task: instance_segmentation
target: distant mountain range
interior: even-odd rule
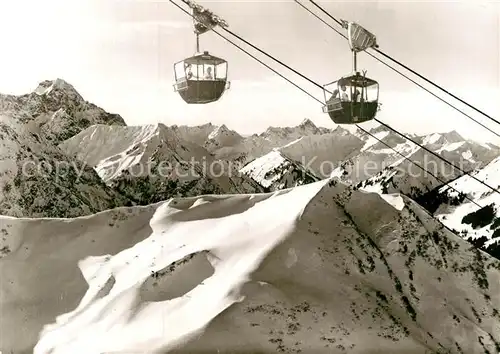
[[[500,353],[500,264],[498,252],[500,236],[499,195],[475,179],[500,189],[500,148],[467,140],[455,132],[410,136],[428,151],[380,126],[370,130],[377,140],[354,127],[320,128],[307,119],[296,127],[270,128],[262,133],[244,137],[225,126],[204,125],[195,127],[155,125],[127,126],[121,118],[85,101],[70,84],[62,80],[43,81],[34,92],[20,96],[0,95],[0,354],[201,353],[256,353],[401,354],[448,353],[459,354]],[[446,168],[436,155],[461,166],[466,174]],[[419,170],[407,160],[416,160],[437,177]]]
[[[47,216],[71,217],[89,214],[121,205],[147,205],[173,197],[217,194],[262,193],[306,184],[333,176],[362,190],[382,194],[401,193],[416,200],[464,237],[497,256],[500,238],[495,228],[465,226],[453,220],[451,214],[462,215],[466,209],[472,211],[490,201],[463,187],[464,173],[440,160],[439,155],[467,172],[491,176],[495,172],[488,172],[500,155],[500,148],[492,144],[467,140],[455,131],[409,137],[426,148],[424,149],[380,125],[369,131],[375,138],[354,127],[330,129],[316,126],[308,118],[296,127],[270,127],[263,133],[243,136],[224,125],[216,126],[210,123],[194,127],[160,124],[128,127],[119,115],[109,113],[83,99],[73,86],[61,79],[43,82],[31,93],[19,96],[0,95],[0,107],[3,150],[0,154],[1,183],[0,212],[5,215],[42,217]],[[455,187],[479,202],[460,206],[446,204],[444,195],[453,195],[447,183],[452,181]],[[61,166],[58,174],[41,173],[40,166]],[[497,200],[492,200],[493,215],[497,216]],[[23,165],[30,173],[22,173]],[[415,163],[429,171],[424,172]]]

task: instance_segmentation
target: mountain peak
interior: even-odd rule
[[[224,124],[218,126],[209,134],[205,143],[203,146],[210,151],[218,148],[224,146],[231,146],[235,145],[240,142],[243,138],[235,131],[231,130]]]
[[[162,130],[168,130],[172,128],[173,127],[168,127],[168,126],[161,122],[159,122],[155,124],[151,124],[149,125],[154,126],[157,128],[155,129]]]
[[[216,126],[214,130],[212,131],[208,137],[209,140],[217,138],[219,136],[224,135],[228,135],[239,136],[239,134],[238,133],[234,131],[229,129],[225,124],[223,124],[219,126]]]
[[[63,92],[71,96],[75,96],[81,99],[83,98],[81,96],[74,87],[74,86],[70,84],[66,81],[60,78],[56,78],[55,80],[45,80],[39,83],[37,87],[33,92],[38,95],[47,95],[54,91],[58,91]]]
[[[450,143],[463,141],[467,140],[455,130],[453,130],[442,134]]]
[[[340,126],[337,126],[332,132],[332,133],[342,135],[349,135],[352,133],[349,130],[344,128]]]
[[[198,127],[201,129],[202,128],[212,128],[216,126],[210,122],[197,126]]]
[[[94,124],[118,125],[125,126],[126,124],[122,117],[117,114],[106,112],[101,108],[83,98],[74,87],[63,79],[58,78],[53,80],[45,80],[40,82],[35,90],[22,95],[11,95],[5,96],[4,103],[0,109],[0,114],[7,116],[24,123],[30,122],[31,128],[37,130],[54,143],[59,143],[77,134],[84,129]]]
[[[308,118],[305,118],[301,123],[299,126],[302,127],[309,127],[315,129],[317,128],[315,124]]]
[[[219,134],[228,132],[232,132],[231,131],[225,124],[221,124],[223,125],[215,126],[215,128],[211,134]]]
[[[447,132],[434,133],[426,135],[423,136],[423,144],[426,145],[432,145],[441,144],[462,142],[466,141],[459,133],[454,130]]]

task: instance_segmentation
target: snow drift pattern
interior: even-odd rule
[[[154,206],[124,208],[80,218],[63,220],[2,218],[6,229],[1,247],[9,249],[0,261],[1,290],[0,351],[29,352],[41,331],[35,354],[170,351],[174,353],[256,352],[265,353],[279,352],[364,353],[376,347],[385,353],[441,351],[445,348],[457,353],[495,352],[499,345],[500,262],[471,247],[446,229],[409,199],[392,196],[396,208],[377,195],[356,191],[332,179],[269,194],[197,197],[171,200]],[[77,262],[82,275],[77,275]]]
[[[105,256],[88,259],[79,263],[83,274],[90,284],[88,292],[74,311],[59,317],[56,324],[46,327],[41,340],[35,348],[34,354],[47,353],[56,348],[52,353],[97,353],[113,351],[140,352],[170,348],[187,337],[194,335],[231,304],[241,299],[237,292],[266,254],[292,231],[296,220],[309,200],[321,189],[322,184],[312,184],[301,190],[288,190],[272,195],[247,195],[235,197],[204,197],[179,200],[174,198],[159,208],[151,221],[152,236],[113,257]],[[152,274],[187,256],[209,250],[211,255],[210,263],[214,269],[213,275],[181,297],[170,300],[150,303],[138,309],[137,296],[141,285]],[[114,284],[108,294],[101,297],[97,296],[112,278]],[[253,233],[250,221],[263,227],[259,233]],[[283,213],[281,218],[269,218],[277,208]]]

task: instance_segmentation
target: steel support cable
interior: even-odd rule
[[[405,65],[401,62],[393,58],[387,54],[376,48],[373,48],[376,52],[380,54],[394,62],[409,71],[423,80],[429,83],[465,105],[500,125],[500,121],[487,114],[481,110],[463,100],[450,92],[439,85],[428,79],[414,70]],[[342,23],[333,16],[327,11],[319,5],[313,0],[309,0],[310,2],[326,15],[342,27]]]
[[[500,137],[500,134],[496,132],[468,114],[462,110],[456,107],[441,97],[432,92],[423,86],[400,71],[391,66],[380,59],[371,53],[367,51],[364,52],[392,70],[405,78],[411,82],[427,92],[439,100],[452,108],[473,121],[487,130],[498,137]],[[302,4],[297,0],[293,0],[300,6],[327,26],[336,32],[347,40],[347,36],[342,33],[328,23],[316,14]]]
[[[464,174],[466,174],[496,192],[500,194],[500,191],[490,186],[484,182],[480,180],[459,168],[439,155],[429,150],[413,140],[407,137],[403,134],[392,128],[386,124],[375,118],[376,121],[392,130],[397,134],[406,139],[411,141],[418,146],[429,152],[450,165],[460,170]],[[257,58],[243,49],[214,30],[211,30],[238,48],[269,69],[276,73],[281,77],[298,88],[323,105],[323,102],[319,100],[297,85],[282,75],[278,73],[273,69],[268,66]],[[242,39],[243,41],[263,54],[280,63],[294,72],[299,74],[299,75],[317,86],[322,87],[322,86],[293,69],[288,66],[275,58],[271,55],[260,49],[247,41]],[[172,0],[168,0],[173,4],[190,16],[192,17],[194,16],[178,5]],[[413,163],[415,163],[411,160],[408,160]],[[360,126],[356,124],[357,128]],[[361,130],[365,131],[364,129],[360,128]],[[440,182],[446,184],[446,182]],[[431,173],[427,171],[429,174]]]
[[[376,48],[373,49],[378,53],[391,60],[412,73],[420,78],[425,81],[438,88],[445,93],[479,113],[486,117],[492,121],[500,125],[500,121],[494,118],[488,114],[479,109],[453,94],[444,88],[421,75],[417,72],[395,59]]]
[[[268,69],[272,71],[279,76],[315,100],[323,105],[323,101],[320,100],[308,92],[303,89],[299,86],[274,69],[269,66],[244,49],[239,46],[235,43],[223,35],[217,32],[216,30],[212,29],[212,31],[225,40],[236,47],[237,48],[257,61]],[[185,13],[193,18],[194,18],[194,16],[186,10],[177,4],[172,0],[168,0],[181,10],[185,12]]]
[[[294,0],[295,2],[296,3],[309,13],[314,16],[325,24],[340,35],[346,39],[348,39],[348,37],[344,34],[329,24],[317,15],[304,5],[300,2],[298,0]],[[342,26],[342,24],[340,23],[338,24]]]
[[[225,28],[222,29],[237,38],[243,42],[256,50],[272,59],[276,62],[280,64],[296,74],[314,85],[323,90],[331,94],[333,93],[327,90],[321,85],[310,79],[301,73],[284,63],[280,60],[267,53],[263,50],[257,47],[240,36],[229,30]]]
[[[457,169],[464,174],[468,175],[472,178],[494,191],[500,194],[499,190],[480,180],[473,176],[469,173],[458,167],[441,156],[435,153],[414,141],[414,140],[395,130],[386,124],[377,119],[374,120],[376,121],[392,130],[402,137],[413,142],[413,143],[437,157],[451,166]],[[234,34],[233,32],[225,29],[230,33],[250,46],[273,60],[279,63],[308,81],[319,87],[324,88],[314,81],[308,78],[296,70],[285,64],[281,61],[277,59],[273,56],[262,50],[251,43],[245,40],[239,36]]]
[[[225,27],[220,28],[238,39],[259,52],[269,57],[279,64],[285,67],[301,77],[314,85],[318,86],[322,90],[324,90],[331,94],[329,91],[324,89],[324,87],[311,80],[301,73],[287,65],[281,61],[273,57],[254,45]],[[172,3],[194,18],[194,16],[178,5],[173,2],[173,0],[168,0]],[[218,35],[227,40],[227,39],[217,32],[212,29]],[[185,0],[179,0],[185,3]],[[321,101],[322,105],[324,103]]]

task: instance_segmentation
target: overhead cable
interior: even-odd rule
[[[460,102],[491,120],[496,123],[500,125],[500,121],[487,114],[481,110],[470,104],[464,100],[458,97],[447,90],[440,85],[435,83],[429,79],[420,74],[416,71],[377,48],[373,48],[373,50],[394,62],[412,73],[428,83],[439,89]],[[308,0],[316,7],[331,19],[341,26],[342,26],[342,22],[338,20],[322,7],[313,0]],[[416,84],[413,80],[411,81]],[[294,1],[298,3],[297,0]],[[427,91],[430,93],[430,91],[426,90]],[[377,58],[379,61],[381,60]]]
[[[460,113],[470,119],[490,132],[500,138],[500,134],[495,131],[471,116],[465,112],[434,93],[420,84],[403,73],[390,65],[386,63],[376,56],[366,50],[365,53],[386,66],[392,70],[427,92],[439,100]],[[348,37],[332,26],[297,0],[294,1],[313,16],[338,34],[348,40]],[[336,23],[338,21],[335,19]]]
[[[500,191],[471,175],[439,155],[426,148],[414,140],[406,136],[400,132],[394,129],[385,123],[377,119],[373,119],[376,121],[390,129],[402,137],[408,140],[442,160],[458,170],[464,174],[468,175],[472,178],[494,191],[500,194]],[[211,30],[229,42],[266,67],[276,73],[285,80],[301,90],[320,103],[324,103],[316,98],[284,76],[278,73],[267,65],[254,56],[223,36],[213,29]],[[299,72],[278,60],[271,55],[238,36],[234,35],[255,49],[286,67],[317,86],[324,88],[314,81],[308,78]],[[446,183],[439,179],[428,171],[411,160],[407,159],[411,162],[425,171],[430,174],[444,184]],[[193,15],[178,5],[172,0],[168,0],[173,4],[190,16],[193,17]],[[388,145],[376,138],[380,142],[392,149],[399,154],[401,154]],[[357,127],[366,132],[368,132],[360,127],[356,124]],[[475,204],[479,206],[476,202]]]

